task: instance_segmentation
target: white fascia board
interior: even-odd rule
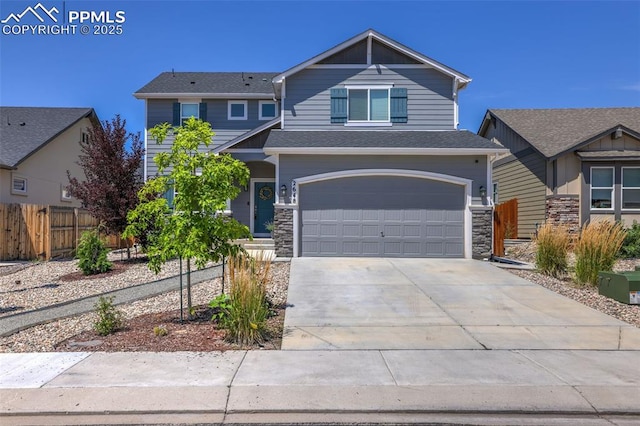
[[[235,99],[233,100],[257,99],[272,100],[275,94],[271,93],[186,93],[180,92],[182,93],[134,93],[134,97],[138,99],[156,99],[179,98],[184,98],[188,97],[190,98],[213,99]]]
[[[476,155],[491,155],[505,153],[509,152],[508,149],[502,148],[489,149],[475,148],[399,148],[389,147],[369,148],[347,147],[306,147],[302,148],[298,147],[293,148],[281,147],[274,147],[270,148],[263,148],[266,155],[289,154],[304,154],[327,155],[439,155],[443,156]]]

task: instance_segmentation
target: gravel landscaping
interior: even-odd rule
[[[135,263],[128,266],[125,271],[104,277],[73,282],[59,281],[60,277],[78,271],[76,259],[27,265],[14,273],[3,272],[0,268],[0,292],[3,292],[2,307],[12,304],[19,304],[37,307],[96,294],[177,274],[180,266],[177,261],[168,263],[161,274],[157,276],[147,268],[146,263]],[[87,330],[91,330],[96,318],[95,313],[88,313],[36,326],[0,339],[0,352],[44,352],[56,350],[56,344]],[[180,305],[179,291],[173,291],[162,295],[138,301],[118,307],[127,319],[147,314],[176,310]],[[267,295],[273,305],[283,305],[286,301],[289,272],[289,262],[274,262],[272,266],[272,277]],[[192,285],[192,300],[194,306],[206,304],[220,293],[222,285],[221,279],[213,279]],[[21,282],[20,286],[24,291],[13,292],[18,278]],[[57,283],[60,287],[42,287],[42,283]],[[10,298],[4,299],[5,294],[11,294]],[[87,282],[90,289],[83,288]],[[4,315],[16,314],[9,312]],[[183,298],[186,300],[186,290]]]

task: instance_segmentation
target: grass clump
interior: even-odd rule
[[[567,256],[570,243],[570,236],[565,226],[557,226],[550,223],[545,223],[539,229],[536,239],[537,247],[535,260],[536,266],[542,273],[556,278],[561,276],[566,273],[568,264]]]
[[[613,222],[605,220],[591,222],[582,227],[580,237],[575,249],[576,260],[575,271],[576,279],[578,283],[585,284],[596,285],[599,271],[611,271],[613,266],[627,234],[620,222]]]
[[[83,232],[78,246],[76,256],[79,260],[78,266],[82,270],[84,275],[90,275],[107,272],[111,269],[112,263],[107,260],[108,249],[96,230],[92,230]]]
[[[261,256],[254,258],[246,256],[239,256],[229,259],[228,266],[230,285],[228,299],[224,301],[223,306],[226,312],[222,315],[223,325],[227,330],[229,339],[240,345],[251,345],[255,343],[260,343],[264,340],[266,321],[270,312],[266,297],[266,287],[270,271],[271,261]]]
[[[114,296],[108,297],[101,296],[95,306],[95,310],[98,317],[97,321],[94,324],[94,328],[97,333],[104,336],[108,335],[116,331],[122,327],[124,323],[122,313],[118,310],[117,310],[113,304]]]

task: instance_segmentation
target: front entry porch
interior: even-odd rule
[[[249,161],[245,163],[250,171],[250,181],[246,188],[241,192],[237,198],[231,201],[230,206],[233,217],[241,223],[248,226],[253,237],[258,238],[271,238],[271,228],[274,218],[274,206],[276,193],[275,182],[275,166],[265,161]]]

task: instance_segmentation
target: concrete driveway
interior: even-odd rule
[[[486,262],[461,259],[306,258],[297,258],[292,260],[283,343],[282,348],[286,350],[369,349],[545,349],[640,350],[640,329],[615,319],[525,280]]]

